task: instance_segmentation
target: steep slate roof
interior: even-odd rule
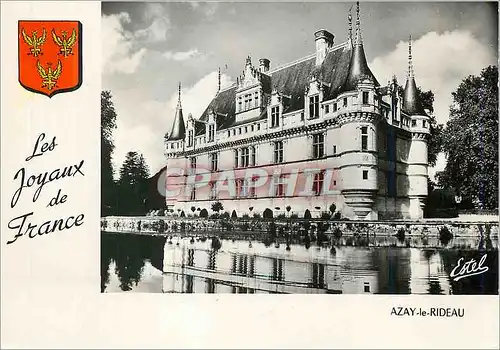
[[[304,108],[304,97],[306,86],[308,86],[311,76],[315,76],[324,83],[329,83],[330,87],[326,90],[325,101],[335,97],[340,91],[347,77],[351,58],[352,50],[347,43],[345,43],[328,52],[323,63],[316,68],[314,55],[270,72],[269,75],[262,74],[263,90],[268,93],[275,89],[280,93],[291,97],[290,99],[286,99],[284,113],[292,112]],[[208,106],[199,119],[207,122],[210,109],[217,113],[217,129],[220,130],[235,125],[236,91],[237,87],[235,86],[218,93]],[[265,111],[257,118],[253,120],[258,120],[266,118],[267,114]],[[197,128],[196,135],[203,134],[202,124],[200,129]]]

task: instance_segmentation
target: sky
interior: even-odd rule
[[[102,2],[102,89],[111,91],[117,115],[117,128],[114,132],[115,147],[113,162],[116,174],[128,151],[137,151],[144,154],[152,175],[162,168],[166,163],[163,153],[163,137],[171,128],[176,107],[178,83],[182,83],[182,105],[185,118],[191,113],[197,119],[217,92],[217,69],[221,68],[223,88],[231,85],[244,68],[245,58],[250,54],[254,65],[258,66],[258,59],[264,57],[270,60],[272,69],[315,52],[314,32],[319,29],[326,29],[335,35],[335,44],[347,40],[347,15],[351,5],[355,16],[355,3],[344,3],[216,2],[176,2],[162,3]],[[408,64],[408,37],[412,34],[413,62],[417,85],[435,93],[435,114],[439,123],[447,123],[453,93],[464,78],[470,75],[479,75],[482,69],[498,62],[498,11],[496,3],[447,2],[381,3],[361,3],[361,26],[365,51],[370,68],[380,83],[385,84],[394,74],[404,87]],[[441,155],[435,168],[428,171],[431,177],[445,166],[445,156]]]

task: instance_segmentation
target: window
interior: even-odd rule
[[[279,106],[276,106],[271,108],[271,127],[278,127],[279,125]]]
[[[241,149],[240,162],[240,167],[248,167],[249,163],[249,149],[247,148],[243,148]]]
[[[193,201],[196,200],[196,188],[194,185],[191,190],[190,199],[191,200]]]
[[[274,192],[275,196],[280,197],[284,196],[285,192],[284,191],[284,185],[282,176],[278,176],[280,175],[274,177]]]
[[[239,180],[241,184],[239,195],[241,197],[248,197],[249,193],[249,183],[248,181],[244,179],[241,179]]]
[[[301,112],[300,117],[300,121],[304,121],[304,114],[305,113]]]
[[[195,168],[196,170],[196,164],[197,162],[196,157],[191,157],[190,160],[190,167],[192,170],[190,171],[194,171]]]
[[[246,134],[248,132],[248,128],[249,127],[245,126],[244,131]]]
[[[259,94],[260,93],[256,92],[254,94],[255,103],[255,107],[258,107],[259,105]]]
[[[251,128],[251,132],[255,131],[254,130],[254,126],[252,123]]]
[[[212,153],[211,156],[211,171],[218,171],[218,154],[216,153]]]
[[[363,180],[367,180],[368,178],[368,170],[363,170],[362,174]]]
[[[236,134],[236,129],[233,129],[232,131],[232,135],[235,136]]]
[[[255,146],[251,146],[253,147],[250,147],[251,155],[250,164],[251,166],[255,166],[256,164],[256,150]]]
[[[422,121],[423,127],[423,128],[427,128],[427,124],[425,120]]]
[[[329,108],[330,106],[329,105],[325,105],[325,114],[328,114],[329,112]]]
[[[313,158],[320,158],[324,156],[324,133],[321,133],[313,135]]]
[[[241,95],[238,99],[238,112],[241,112],[242,110],[242,99]]]
[[[336,145],[334,145],[333,148],[333,155],[336,155],[337,153]]]
[[[347,98],[344,98],[343,101],[343,107],[347,107],[348,103]]]
[[[210,124],[209,127],[208,142],[210,142],[214,141],[215,131],[215,126],[214,124]]]
[[[284,158],[283,145],[283,141],[276,141],[274,144],[274,162],[275,164],[282,163]]]
[[[260,124],[257,124],[257,130],[260,130]]]
[[[313,193],[317,196],[319,196],[321,193],[323,185],[324,176],[323,172],[318,173],[314,174],[313,187]]]
[[[369,103],[369,93],[365,91],[363,91],[362,94],[362,103],[365,105]]]
[[[239,160],[238,155],[238,151],[236,148],[234,151],[234,168],[238,168],[238,163],[239,165],[238,158]]]
[[[364,291],[365,293],[369,293],[370,291],[370,287],[369,282],[364,282]]]
[[[363,151],[368,149],[368,131],[366,126],[362,127],[361,128],[361,148]]]
[[[230,137],[230,131],[227,132],[227,137]]]
[[[334,112],[337,111],[338,107],[337,103],[334,103],[333,106],[333,110]]]
[[[210,183],[210,194],[209,196],[211,200],[217,199],[217,182],[215,181],[211,182]]]
[[[309,99],[309,117],[310,119],[314,119],[319,117],[319,95],[314,95],[316,96],[311,96]]]
[[[188,147],[189,147],[193,146],[194,132],[193,130],[189,130],[188,133]]]
[[[247,179],[248,189],[248,196],[253,198],[254,196],[255,198],[255,188],[251,179]]]

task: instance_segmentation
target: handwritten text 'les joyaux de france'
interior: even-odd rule
[[[26,196],[26,192],[33,191],[31,200],[34,203],[39,200],[44,189],[49,186],[49,183],[58,181],[64,179],[84,176],[83,168],[84,160],[79,161],[75,164],[70,165],[37,174],[31,174],[28,167],[31,162],[38,157],[47,157],[51,155],[51,152],[57,152],[58,145],[56,141],[56,135],[51,139],[44,134],[46,133],[41,133],[37,138],[34,145],[32,154],[25,159],[27,166],[20,168],[15,174],[13,179],[18,185],[17,189],[14,193],[11,199],[10,206],[12,208],[21,203]],[[43,221],[43,223],[33,223],[33,216],[35,212],[31,211],[10,220],[8,224],[8,228],[15,231],[13,238],[6,243],[10,244],[15,242],[21,237],[26,235],[31,238],[59,231],[68,230],[83,225],[84,221],[84,213],[64,218],[59,218],[52,220]],[[58,188],[55,195],[51,198],[46,207],[56,207],[66,203],[69,197]]]

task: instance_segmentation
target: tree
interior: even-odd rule
[[[211,207],[212,211],[213,211],[217,213],[218,213],[224,209],[223,204],[219,201],[212,203]]]
[[[120,169],[120,177],[118,181],[118,187],[119,191],[118,195],[120,203],[120,210],[122,214],[144,214],[144,207],[148,189],[149,170],[143,155],[132,151],[127,153],[126,157]]]
[[[434,167],[436,164],[438,154],[442,151],[442,146],[443,138],[442,140],[443,128],[444,128],[442,124],[438,124],[436,118],[433,114],[434,110],[434,93],[430,90],[426,91],[422,91],[421,88],[417,88],[421,103],[424,109],[428,109],[431,113],[430,118],[430,135],[428,141],[428,163],[430,167]]]
[[[114,149],[113,134],[114,129],[116,129],[116,117],[117,117],[110,91],[102,91],[101,94],[101,215],[105,216],[113,213],[116,205],[115,200],[116,185],[114,181],[114,176],[113,167],[111,162]]]
[[[452,96],[453,104],[450,108],[450,119],[447,123],[443,136],[443,149],[447,158],[447,163],[444,171],[438,174],[438,182],[442,187],[454,189],[456,193],[463,198],[462,202],[472,206],[489,209],[498,207],[498,67],[490,66],[482,70],[480,76],[470,76],[464,79]]]

